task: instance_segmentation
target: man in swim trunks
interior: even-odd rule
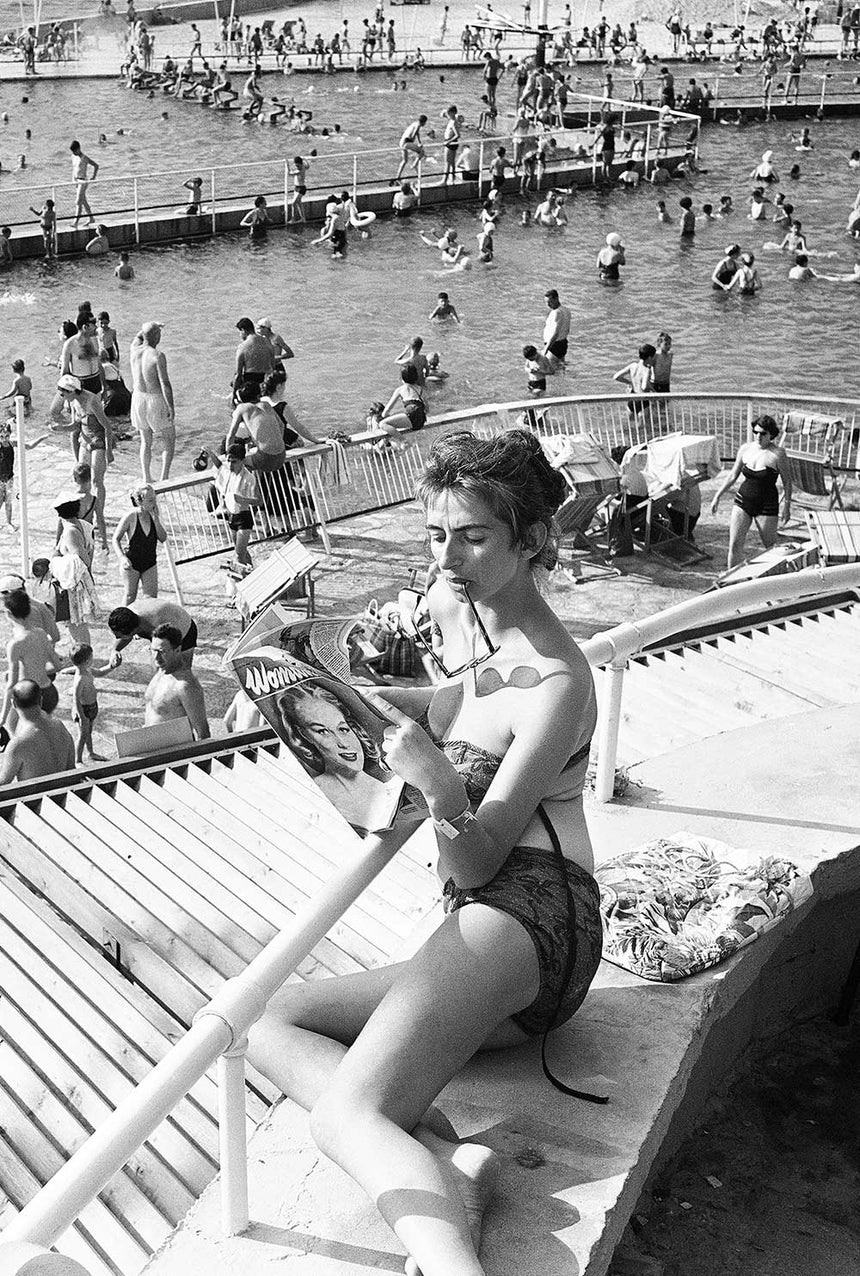
[[[568,339],[571,322],[571,314],[570,309],[561,304],[557,290],[551,288],[545,295],[548,312],[543,332],[544,348],[543,353],[550,363],[552,371],[556,372],[563,368],[568,348]]]
[[[175,417],[173,391],[168,374],[166,356],[157,348],[162,335],[162,324],[150,321],[145,323],[130,345],[130,362],[132,381],[131,422],[140,435],[141,471],[145,483],[152,483],[151,466],[153,446],[162,453],[161,477],[162,482],[168,477],[175,447]]]
[[[184,668],[190,669],[198,638],[198,627],[191,615],[180,605],[165,599],[139,598],[132,607],[120,607],[113,610],[108,617],[108,627],[115,639],[115,646],[107,664],[112,670],[122,663],[121,651],[136,638],[149,642],[160,625],[169,624],[179,632]]]
[[[405,129],[398,143],[401,151],[401,162],[392,184],[399,183],[412,156],[416,173],[420,163],[426,154],[421,139],[421,130],[427,122],[427,116],[422,114]]]
[[[57,670],[62,664],[46,631],[39,624],[29,597],[22,588],[4,596],[5,610],[12,623],[12,635],[6,647],[7,663],[6,687],[0,714],[0,726],[4,726],[13,708],[12,689],[21,679],[31,679],[40,689],[40,703],[47,712],[52,712],[60,701],[54,683]]]
[[[145,724],[149,726],[184,717],[188,718],[195,740],[209,739],[210,734],[203,689],[196,677],[184,663],[180,632],[174,625],[163,623],[156,627],[151,637],[151,651],[156,671],[145,692]]]
[[[253,323],[248,317],[242,317],[236,324],[240,339],[235,358],[235,375],[232,383],[234,406],[239,400],[239,391],[247,385],[254,385],[259,390],[267,373],[273,370],[276,362],[271,342],[257,332]]]
[[[60,371],[63,376],[71,375],[80,381],[82,389],[101,396],[103,388],[103,376],[99,353],[96,321],[90,310],[81,310],[76,321],[77,332],[64,342],[59,361]],[[58,392],[54,398],[49,409],[49,415],[52,421],[59,425],[63,424],[63,412],[64,400]],[[80,432],[73,419],[71,438],[72,451],[77,461]]]
[[[239,391],[239,403],[235,409],[225,442],[225,452],[229,451],[230,445],[238,438],[251,441],[253,445],[247,448],[244,464],[248,470],[272,471],[281,468],[285,459],[285,450],[282,420],[268,399],[260,399],[260,386],[247,383]]]
[[[80,218],[85,212],[88,217],[90,224],[95,224],[95,219],[87,199],[86,193],[90,180],[95,180],[100,166],[83,152],[79,141],[75,140],[69,145],[72,156],[72,178],[76,185],[76,194],[75,213],[73,228],[77,228]]]

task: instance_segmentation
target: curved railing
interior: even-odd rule
[[[291,451],[282,470],[261,477],[263,504],[255,511],[252,540],[259,543],[301,530],[319,528],[327,548],[326,525],[350,517],[410,501],[430,446],[438,435],[457,426],[492,435],[521,421],[545,435],[589,433],[608,447],[630,445],[673,432],[714,435],[723,460],[732,460],[741,444],[751,439],[750,424],[756,415],[770,412],[784,428],[783,439],[787,445],[831,460],[836,469],[856,469],[860,424],[860,401],[823,396],[743,394],[654,395],[647,411],[634,415],[628,411],[628,396],[561,397],[484,405],[434,416],[421,431],[401,437],[398,449],[373,450],[379,435],[355,434],[335,465],[330,444]],[[212,472],[183,475],[157,485],[159,509],[177,565],[232,551],[233,541],[225,521],[208,513],[206,504]]]
[[[36,1247],[50,1248],[217,1060],[218,1064],[223,1228],[230,1233],[242,1232],[249,1223],[244,1092],[244,1057],[247,1033],[276,991],[387,863],[395,849],[369,838],[355,857],[329,881],[309,905],[239,976],[226,982],[212,1001],[203,1008],[182,1040],[154,1068],[150,1074],[5,1228],[0,1246],[0,1269],[9,1276],[19,1272]],[[609,779],[608,799],[614,770],[613,727],[617,737],[623,670],[629,658],[645,647],[684,629],[740,617],[769,605],[860,589],[860,565],[805,571],[743,584],[689,600],[636,624],[625,623],[587,641],[582,647],[592,665],[609,665],[610,683],[602,698],[598,757],[599,779]]]

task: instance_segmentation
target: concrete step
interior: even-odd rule
[[[792,682],[799,687],[806,687],[815,695],[824,697],[826,702],[834,705],[844,703],[845,681],[843,662],[836,663],[828,658],[827,647],[818,633],[806,628],[792,627],[778,635],[771,635],[765,640],[741,636],[736,639],[736,651],[745,653],[744,658],[763,659],[789,686]]]
[[[764,674],[753,668],[746,668],[721,656],[716,643],[703,644],[697,653],[696,668],[698,677],[704,679],[711,692],[731,700],[740,711],[749,713],[754,720],[764,720],[807,711],[810,707],[810,701],[775,684]]]
[[[736,636],[729,639],[720,638],[717,642],[717,653],[721,659],[737,668],[758,674],[776,687],[785,689],[807,703],[808,707],[825,707],[836,703],[833,698],[814,688],[798,666],[797,654],[779,648],[773,639],[753,641],[746,638]]]
[[[668,651],[660,660],[652,659],[648,665],[648,675],[655,678],[663,693],[675,688],[683,688],[684,696],[691,709],[688,718],[690,724],[702,722],[701,738],[750,724],[751,716],[736,709],[730,699],[725,696],[719,676],[715,678],[710,667],[703,664],[697,653],[689,649],[682,654]]]
[[[630,681],[633,694],[638,686],[646,686],[651,694],[658,697],[663,706],[663,719],[659,726],[668,726],[671,721],[673,731],[678,726],[698,739],[717,733],[710,705],[706,705],[697,699],[686,678],[678,676],[677,670],[670,661],[662,659],[650,659],[647,664],[632,661],[625,676],[625,682]]]

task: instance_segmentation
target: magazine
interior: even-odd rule
[[[428,813],[420,794],[409,787],[385,765],[382,748],[384,729],[391,721],[350,683],[349,637],[359,618],[296,620],[281,603],[273,602],[253,621],[225,656],[241,686],[314,783],[357,833],[363,836],[391,829],[396,820],[424,818]]]

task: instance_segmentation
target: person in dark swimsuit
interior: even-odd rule
[[[158,544],[166,542],[167,534],[159,518],[154,490],[150,485],[144,484],[130,490],[130,497],[133,508],[120,520],[113,537],[113,548],[119,562],[121,576],[125,589],[123,605],[127,607],[136,599],[139,588],[145,597],[156,598],[158,593],[157,552]]]
[[[792,484],[788,460],[784,449],[775,442],[780,432],[774,418],[763,414],[752,422],[753,441],[741,446],[732,469],[715,494],[711,507],[712,514],[716,514],[721,498],[741,476],[743,480],[736,495],[730,525],[728,568],[732,568],[742,563],[745,539],[754,520],[766,550],[776,543],[780,509],[777,488],[778,479],[782,481],[783,491],[782,514],[784,523],[790,518]]]
[[[102,548],[107,550],[107,538],[104,514],[106,493],[105,488],[106,468],[114,461],[112,427],[104,412],[101,396],[85,388],[79,378],[65,373],[58,381],[58,395],[69,405],[72,430],[78,437],[77,462],[90,465],[93,490],[96,502],[95,515]]]
[[[522,1044],[556,1027],[578,1007],[600,961],[600,917],[582,795],[596,713],[593,679],[583,654],[538,591],[534,569],[555,563],[554,514],[567,494],[563,479],[549,464],[535,436],[514,429],[488,440],[463,432],[436,440],[418,487],[436,570],[426,596],[440,645],[423,643],[441,678],[433,688],[381,688],[373,694],[389,719],[382,746],[388,766],[421,795],[430,813],[446,910],[444,921],[412,957],[394,967],[281,987],[249,1034],[249,1054],[255,1066],[311,1113],[311,1132],[318,1146],[370,1194],[422,1273],[480,1272],[477,1231],[500,1167],[493,1151],[476,1144],[457,1144],[444,1117],[430,1105],[476,1051]],[[385,859],[414,832],[414,824],[402,823],[380,838]]]

